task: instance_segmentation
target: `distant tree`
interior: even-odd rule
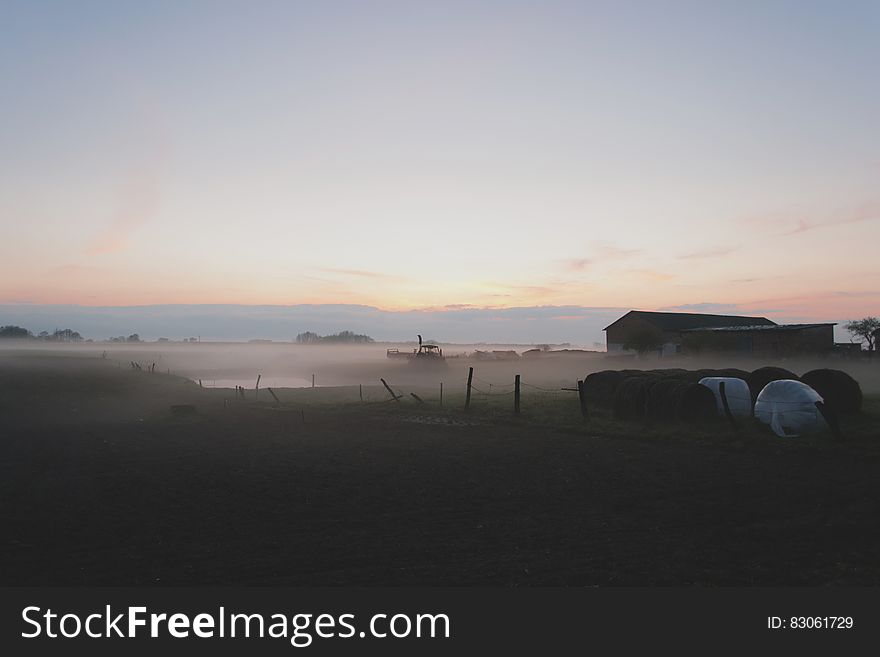
[[[351,331],[345,330],[336,334],[325,336],[320,340],[323,342],[350,343],[365,343],[374,342],[373,338],[364,334],[357,334]]]
[[[0,338],[27,338],[32,337],[31,331],[18,326],[8,325],[6,326],[0,327]]]
[[[307,344],[316,343],[321,341],[321,336],[316,333],[309,331],[301,333],[296,336],[296,343],[301,344]]]
[[[48,339],[53,341],[64,342],[79,342],[83,341],[83,337],[77,332],[68,328],[66,329],[56,329]]]
[[[644,355],[651,352],[661,350],[663,343],[663,335],[658,331],[646,328],[632,331],[626,338],[623,349],[635,351],[640,355]]]
[[[129,335],[126,339],[126,342],[136,343],[142,341],[137,333]]]
[[[49,339],[50,335],[47,331],[42,331],[36,336],[40,339],[45,340]]]
[[[870,316],[859,320],[851,320],[843,326],[848,331],[855,337],[859,338],[858,342],[867,344],[867,348],[870,353],[875,350],[877,337],[880,330],[880,319],[874,316]]]
[[[301,344],[332,343],[369,343],[374,342],[373,338],[367,335],[361,334],[357,334],[351,331],[345,330],[338,333],[325,336],[322,336],[310,331],[298,334],[296,338],[296,343]]]

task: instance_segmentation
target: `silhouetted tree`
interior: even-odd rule
[[[139,335],[135,333],[130,335],[126,339],[127,342],[141,342]]]
[[[876,317],[870,316],[859,320],[851,320],[844,325],[844,328],[854,336],[861,339],[857,341],[867,343],[867,348],[869,352],[875,351],[876,340],[880,331],[880,320]]]
[[[84,339],[79,333],[68,328],[66,329],[56,329],[48,339],[53,341],[64,342],[80,342]]]
[[[345,330],[336,334],[321,336],[316,333],[309,331],[298,334],[295,341],[299,344],[332,343],[370,343],[375,341],[370,336],[362,334],[357,334],[351,331]]]
[[[0,327],[0,338],[27,338],[32,337],[31,331],[18,326],[8,325],[6,326]]]

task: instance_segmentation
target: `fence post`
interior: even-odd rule
[[[362,384],[359,384],[359,396],[361,403],[363,400],[363,395]]]
[[[442,408],[443,404],[443,383],[441,380],[440,385],[440,405]]]
[[[315,375],[313,372],[312,377],[312,386],[310,387],[314,388],[315,386]]]
[[[261,378],[261,374],[258,374],[258,376],[256,380],[255,389],[255,401],[258,397],[259,386]]]
[[[465,410],[469,409],[471,397],[471,391],[474,368],[469,366],[469,370],[467,382],[466,398],[465,405]]]
[[[514,405],[514,410],[515,414],[520,415],[520,374],[515,374]]]
[[[585,385],[585,381],[581,380],[577,380],[577,389],[578,391],[580,408],[582,417],[586,420],[590,419],[589,418],[589,414],[587,404]]]
[[[394,393],[394,392],[383,378],[380,378],[380,380],[383,384],[386,389],[395,401],[399,403],[400,401],[400,397]]]

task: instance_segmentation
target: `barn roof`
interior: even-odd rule
[[[775,322],[763,317],[736,316],[693,313],[657,312],[632,310],[605,328],[606,331],[625,318],[635,316],[652,324],[662,331],[680,331],[692,329],[726,327],[776,326]]]
[[[684,329],[685,332],[713,332],[772,331],[776,332],[785,331],[793,331],[830,326],[832,327],[836,325],[835,323],[813,323],[809,324],[762,325],[736,326],[702,327],[690,329]]]

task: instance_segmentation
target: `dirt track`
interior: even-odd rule
[[[288,406],[235,402],[224,405],[225,392],[204,390],[177,378],[119,369],[105,360],[31,355],[25,359],[6,355],[0,365],[0,497],[3,527],[0,552],[0,580],[4,584],[347,584],[378,585],[857,584],[880,584],[876,547],[880,536],[880,424],[875,413],[859,440],[841,445],[824,441],[732,440],[699,435],[653,441],[632,428],[632,436],[612,435],[590,426],[551,426],[536,420],[461,421],[420,421],[417,406],[321,402],[331,391],[306,391]],[[195,404],[194,415],[170,414],[170,404]]]

